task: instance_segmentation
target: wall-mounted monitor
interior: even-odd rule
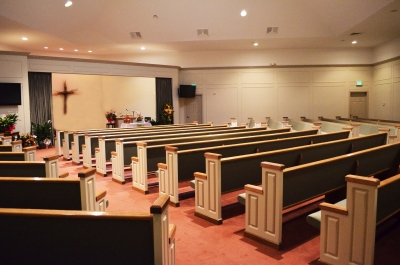
[[[21,105],[21,84],[19,83],[0,83],[0,105]]]
[[[195,97],[196,91],[196,85],[180,85],[179,92],[179,97],[184,98],[191,98]]]

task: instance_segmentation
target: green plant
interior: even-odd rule
[[[4,117],[0,117],[0,131],[4,131],[7,130],[11,132],[15,129],[15,124],[18,119],[18,115],[13,113],[8,113],[5,115],[2,116]]]
[[[46,122],[45,122],[42,124],[31,123],[31,133],[36,136],[37,143],[40,144],[45,142],[45,140],[49,140],[52,139],[52,125],[50,120]]]
[[[150,122],[152,126],[158,125],[161,123],[157,121],[156,121],[152,119],[151,118]]]

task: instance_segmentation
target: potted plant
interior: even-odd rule
[[[111,111],[106,112],[105,116],[107,119],[109,124],[110,123],[114,123],[116,118],[117,118],[117,114],[116,116],[115,111],[111,110]]]
[[[22,142],[22,146],[24,147],[37,146],[36,140],[36,136],[33,135],[29,133],[27,134],[22,134],[20,135],[20,139]]]
[[[173,106],[167,102],[165,102],[163,106],[161,111],[162,115],[162,124],[172,124],[173,119],[173,115],[174,109],[173,111]]]
[[[8,113],[4,115],[4,113],[0,119],[0,132],[4,132],[5,134],[9,134],[11,135],[15,129],[15,124],[18,119],[18,115],[10,112],[8,112]]]
[[[36,124],[32,122],[31,125],[31,133],[36,136],[36,141],[40,148],[46,148],[51,144],[52,134],[52,125],[50,120],[41,124]]]

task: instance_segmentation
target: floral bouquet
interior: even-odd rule
[[[12,133],[15,129],[15,124],[18,119],[18,115],[10,112],[9,112],[5,115],[3,114],[1,118],[0,116],[0,131],[9,131],[11,135]]]
[[[136,113],[138,114],[136,118],[136,121],[139,122],[143,121],[143,117],[140,113]]]
[[[172,106],[168,102],[164,103],[162,111],[162,117],[165,125],[166,124],[170,124],[172,123],[173,113],[173,106]]]
[[[105,114],[105,116],[109,122],[111,122],[117,118],[117,114],[116,116],[115,111],[112,110],[108,112]]]
[[[22,142],[22,146],[24,147],[37,146],[36,140],[36,136],[28,133],[29,134],[22,134],[20,135],[20,139]]]

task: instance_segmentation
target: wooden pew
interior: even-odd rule
[[[195,201],[196,205],[195,210],[195,215],[203,218],[217,224],[222,224],[221,211],[221,193],[225,193],[231,191],[241,189],[247,184],[252,184],[259,185],[262,181],[260,163],[266,161],[283,164],[287,167],[293,167],[299,165],[350,153],[386,144],[387,133],[379,133],[381,134],[372,135],[305,146],[297,147],[274,151],[239,156],[223,157],[219,154],[209,153],[205,153],[206,161],[206,174],[197,172],[195,174]]]
[[[157,134],[145,136],[139,136],[123,138],[109,138],[99,137],[99,147],[96,151],[95,155],[96,159],[96,167],[98,174],[107,175],[106,166],[106,162],[112,158],[112,152],[118,152],[117,150],[119,145],[124,145],[123,149],[130,148],[133,153],[130,153],[124,160],[124,157],[120,156],[122,160],[130,164],[130,156],[137,156],[136,149],[136,143],[139,141],[144,141],[148,142],[152,140],[164,139],[170,141],[171,143],[176,142],[180,142],[196,140],[200,140],[218,138],[224,138],[231,137],[230,135],[236,134],[249,135],[263,134],[268,133],[266,128],[247,128],[243,127],[227,127],[216,130],[206,130],[194,132],[189,131],[181,132],[176,132],[172,131],[167,133]],[[124,164],[120,163],[118,164],[122,166]]]
[[[71,178],[48,178],[26,177],[0,177],[0,208],[19,208],[42,209],[65,210],[103,211],[105,211],[107,206],[106,191],[96,192],[96,186],[95,169],[93,168],[78,173],[79,179]]]
[[[366,177],[376,175],[383,179],[397,174],[400,160],[400,143],[395,143],[376,147],[352,153],[351,155],[344,155],[318,161],[298,166],[288,167],[284,164],[279,163],[264,162],[261,164],[262,170],[262,186],[246,185],[246,219],[245,236],[249,237],[276,248],[280,248],[282,241],[282,210],[306,201],[337,190],[342,188],[346,185],[345,180],[345,176],[349,174],[355,174]]]
[[[53,155],[44,157],[43,160],[45,161],[0,161],[0,176],[4,176],[11,177],[15,176],[28,177],[38,177],[55,178],[64,177],[68,176],[68,172],[60,174],[59,171],[58,154]]]
[[[254,128],[252,129],[243,129],[241,130],[233,129],[224,133],[219,133],[213,132],[212,134],[200,135],[183,134],[169,135],[160,139],[151,138],[147,138],[138,139],[138,141],[133,141],[125,142],[124,139],[119,139],[115,140],[115,145],[116,151],[111,153],[112,159],[111,159],[113,171],[113,181],[125,184],[124,170],[124,165],[128,165],[132,163],[132,171],[135,177],[132,182],[141,180],[147,176],[148,168],[149,165],[146,160],[147,156],[144,152],[146,151],[145,147],[154,143],[159,144],[168,145],[176,143],[180,143],[196,141],[201,141],[219,139],[225,139],[235,137],[241,137],[259,135],[265,135],[273,133],[274,131],[263,128]],[[145,187],[141,186],[142,181],[140,181],[137,188],[145,192],[147,190],[147,186]],[[165,153],[161,148],[160,153],[161,162],[165,162],[163,154]],[[153,162],[150,169],[157,170],[157,162]],[[141,153],[142,158],[140,164],[138,165],[139,160],[135,158]],[[288,132],[289,128],[280,130]],[[144,143],[139,141],[147,141]],[[131,157],[135,157],[133,161]]]
[[[65,145],[63,145],[63,154],[66,158],[66,160],[71,160],[70,153],[70,149],[72,153],[72,159],[74,163],[80,163],[79,156],[82,152],[82,145],[85,141],[85,135],[87,134],[100,136],[110,134],[129,134],[129,132],[139,132],[161,130],[171,130],[179,128],[198,128],[211,127],[212,123],[205,124],[190,123],[186,124],[167,125],[147,126],[141,126],[133,128],[111,128],[103,129],[85,130],[69,132],[65,132],[66,136]],[[75,155],[75,160],[73,159]]]
[[[202,138],[198,137],[183,137],[172,139],[149,140],[145,142],[127,143],[123,142],[120,145],[118,139],[116,142],[119,148],[115,152],[111,152],[112,158],[112,176],[117,182],[125,180],[124,168],[127,163],[131,162],[132,178],[132,187],[146,194],[148,193],[148,185],[147,176],[148,172],[154,171],[158,170],[158,165],[166,162],[165,148],[169,145],[179,146],[182,150],[198,147],[207,147],[223,145],[244,142],[275,138],[280,137],[287,137],[289,127],[283,129],[267,130],[260,133],[250,133],[251,135],[242,132],[237,134],[224,134],[208,136]],[[298,135],[307,135],[317,133],[317,130],[310,130],[294,133]]]
[[[95,149],[100,147],[100,139],[109,139],[109,141],[119,138],[133,137],[146,136],[155,136],[163,134],[173,134],[175,133],[192,131],[201,132],[219,130],[228,130],[227,126],[201,126],[165,127],[158,128],[154,127],[141,127],[144,129],[132,129],[129,131],[113,133],[91,134],[85,134],[85,144],[80,147],[82,147],[83,161],[83,166],[85,167],[92,166],[91,159],[95,154]],[[80,163],[79,155],[77,151],[75,143],[73,143],[74,149],[73,156],[73,160],[76,165]],[[145,129],[143,128],[153,128],[151,129]],[[115,145],[113,142],[111,146]]]
[[[16,140],[18,141],[12,141],[10,145],[0,145],[0,152],[22,152],[22,141],[20,140]]]
[[[360,122],[342,120],[334,119],[322,118],[324,117],[320,116],[318,121],[322,122],[326,122],[343,124],[347,124],[355,127],[352,132],[361,135],[366,135],[376,133],[383,130],[383,129],[390,130],[389,135],[393,136],[397,136],[395,140],[397,142],[400,137],[400,131],[398,130],[399,126],[391,125],[375,124]],[[306,121],[310,121],[312,120],[306,119],[304,120]]]
[[[361,264],[370,265],[374,264],[374,255],[376,228],[394,215],[400,212],[400,175],[396,175],[390,178],[380,181],[375,178],[368,178],[352,175],[346,176],[347,186],[347,193],[346,200],[339,202],[344,206],[339,206],[334,204],[324,203],[320,205],[321,211],[317,213],[320,217],[321,225],[320,248],[320,261],[326,264]]]
[[[169,223],[168,204],[169,196],[160,196],[150,208],[150,213],[140,212],[95,212],[64,210],[48,210],[4,208],[0,208],[0,247],[2,255],[1,260],[4,264],[107,264],[175,265],[175,238],[176,226]]]
[[[28,147],[22,148],[22,152],[10,151],[0,151],[0,161],[36,161],[36,146],[30,146],[32,147]],[[13,148],[10,145],[11,149]]]
[[[81,163],[79,155],[82,154],[82,145],[85,141],[85,135],[98,136],[102,136],[112,134],[123,134],[128,135],[138,132],[145,132],[160,131],[181,129],[194,128],[199,128],[197,129],[206,128],[213,128],[211,123],[209,124],[188,124],[179,126],[177,125],[167,125],[130,128],[113,128],[100,130],[68,132],[70,138],[74,139],[68,143],[67,142],[63,152],[67,159],[65,160],[70,160],[69,151],[69,145],[72,153],[72,162],[75,164],[79,164]],[[218,127],[223,127],[221,126],[215,126]]]
[[[218,146],[213,146],[189,149],[184,146],[178,145],[165,147],[167,160],[167,164],[159,163],[159,169],[160,181],[159,188],[160,194],[170,194],[171,202],[174,206],[179,206],[179,198],[178,185],[179,181],[188,180],[193,180],[193,172],[206,172],[206,167],[204,160],[204,153],[209,152],[221,154],[225,157],[230,156],[235,156],[276,150],[298,146],[302,146],[343,139],[348,138],[349,132],[345,131],[328,134],[318,135],[307,135],[303,133],[308,131],[273,134],[264,137],[264,141],[251,141],[251,139],[240,139],[235,142],[243,141],[238,144],[233,144],[225,143]],[[195,146],[193,143],[189,146]]]

